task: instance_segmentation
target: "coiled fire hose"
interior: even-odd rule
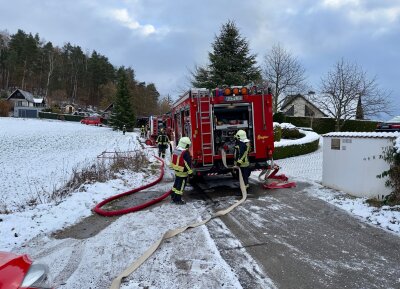
[[[159,197],[151,200],[145,203],[132,207],[124,209],[109,211],[103,210],[102,207],[106,204],[121,197],[129,195],[140,191],[155,185],[161,181],[164,175],[164,162],[160,157],[153,156],[161,162],[160,175],[156,180],[150,183],[140,187],[134,189],[111,197],[104,200],[98,204],[96,206],[93,210],[97,213],[103,216],[115,216],[129,213],[133,212],[138,211],[154,204],[161,201],[167,197],[171,194],[171,190],[165,193]]]
[[[131,274],[145,262],[157,249],[161,245],[162,241],[173,237],[185,231],[190,228],[195,228],[199,226],[203,225],[213,219],[227,214],[246,200],[247,196],[247,191],[244,183],[242,174],[240,169],[236,166],[232,167],[228,167],[226,161],[226,153],[222,150],[221,152],[222,156],[222,160],[225,167],[231,169],[238,169],[239,173],[239,177],[240,187],[242,194],[242,198],[231,206],[226,209],[217,212],[211,216],[199,222],[191,224],[175,229],[166,231],[163,236],[157,241],[148,249],[134,262],[114,279],[111,285],[110,289],[119,289],[121,284],[122,279],[127,277]]]

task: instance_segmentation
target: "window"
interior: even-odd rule
[[[335,138],[331,139],[331,149],[334,150],[340,150],[340,139],[333,139]]]
[[[294,105],[292,105],[290,109],[288,109],[285,113],[285,115],[290,116],[294,116]]]
[[[305,105],[305,116],[313,117],[315,116],[315,112],[307,105]]]

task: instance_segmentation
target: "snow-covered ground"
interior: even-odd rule
[[[70,178],[73,168],[80,168],[93,162],[100,153],[106,150],[119,151],[133,150],[138,149],[137,142],[125,137],[120,133],[116,133],[108,128],[103,127],[87,126],[72,122],[63,122],[51,120],[0,118],[0,192],[0,204],[5,202],[10,210],[15,209],[18,205],[26,203],[32,197],[44,192],[50,193],[64,183]]]
[[[85,190],[79,190],[60,203],[45,203],[9,214],[0,214],[0,250],[29,253],[36,259],[49,265],[54,283],[65,289],[83,288],[106,288],[108,283],[153,244],[165,231],[204,219],[209,213],[201,201],[192,202],[184,206],[176,206],[167,202],[148,210],[122,216],[95,236],[84,240],[51,238],[50,233],[64,228],[90,215],[95,204],[108,197],[149,182],[157,176],[130,172],[110,181],[85,185]],[[72,169],[95,161],[100,152],[133,150],[138,148],[136,132],[123,134],[110,128],[87,126],[75,123],[47,120],[0,118],[0,209],[2,204],[10,210],[28,201],[42,191],[49,191],[62,185],[68,178]],[[237,277],[221,257],[205,226],[198,229],[188,231],[162,244],[162,249],[158,251],[135,272],[121,288],[206,288],[241,288]],[[400,213],[384,207],[380,209],[370,208],[363,199],[351,198],[342,193],[325,188],[320,185],[322,174],[322,150],[310,154],[278,161],[284,172],[295,179],[308,181],[312,184],[310,193],[358,216],[363,220],[400,234]],[[261,288],[274,288],[271,279],[265,278],[257,281]],[[248,263],[243,265],[250,272],[260,270],[249,257]],[[158,190],[165,191],[170,188],[171,182],[166,181],[158,186]],[[181,273],[170,276],[173,268],[181,268]],[[172,173],[167,170],[165,179],[172,181]],[[191,274],[185,273],[189,267]]]
[[[49,235],[53,232],[65,228],[92,214],[92,210],[96,204],[108,197],[148,183],[158,176],[147,176],[142,173],[125,172],[115,179],[102,183],[86,184],[84,190],[78,190],[59,204],[46,203],[16,211],[11,214],[0,214],[0,250],[29,254],[36,260],[49,265],[52,282],[59,288],[67,289],[86,288],[108,288],[112,279],[142,254],[168,230],[187,225],[208,217],[209,213],[201,201],[191,203],[185,206],[177,206],[167,202],[148,210],[122,216],[96,235],[85,240],[69,239],[54,239]],[[1,202],[10,210],[28,201],[40,191],[35,185],[42,182],[45,190],[61,186],[73,168],[88,162],[96,162],[98,155],[104,151],[124,151],[139,148],[136,132],[126,134],[104,127],[95,127],[66,122],[47,120],[0,118],[1,146],[0,154],[1,175],[3,195]],[[220,255],[205,226],[176,236],[173,241],[165,241],[159,250],[122,284],[121,288],[208,288],[241,288],[238,278]],[[167,170],[163,178],[167,180],[153,189],[164,193],[172,187],[173,173]],[[250,257],[247,263],[242,265],[249,271],[260,270]],[[268,278],[257,280],[261,288],[273,288],[272,283]],[[178,268],[178,274],[170,275],[173,268]],[[150,155],[156,153],[154,149],[148,149]],[[187,275],[188,267],[191,274]],[[151,161],[157,161],[150,156]]]

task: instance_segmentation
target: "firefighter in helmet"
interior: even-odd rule
[[[163,128],[161,128],[160,131],[160,133],[157,138],[156,143],[157,145],[158,143],[158,153],[159,157],[165,158],[165,155],[167,147],[170,145],[170,141]]]
[[[250,140],[247,138],[246,133],[244,130],[239,130],[235,135],[236,143],[234,149],[234,164],[239,167],[242,173],[244,183],[247,189],[249,186],[248,179],[250,175],[251,171],[249,167],[249,160],[248,155],[250,151]]]
[[[191,144],[190,138],[186,137],[182,137],[179,141],[178,146],[174,149],[172,154],[171,165],[172,169],[174,169],[175,173],[175,179],[171,194],[172,202],[176,204],[186,204],[182,199],[183,192],[187,181],[188,176],[193,174],[191,167],[191,162],[192,162],[190,154],[188,150]]]
[[[150,137],[149,132],[150,128],[149,127],[149,123],[146,123],[145,128],[145,137],[148,138]]]
[[[145,128],[143,124],[141,127],[141,135],[139,135],[143,138],[145,138]]]

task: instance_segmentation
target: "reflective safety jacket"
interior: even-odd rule
[[[189,152],[187,149],[183,149],[179,147],[175,148],[172,154],[171,165],[175,172],[175,175],[181,177],[187,177],[188,175],[193,173],[191,167],[191,157]]]
[[[249,142],[245,143],[241,141],[237,141],[234,152],[234,161],[236,166],[236,164],[240,167],[248,167],[250,163],[249,162],[248,153],[249,155],[250,149],[250,144]]]
[[[169,145],[170,140],[169,140],[168,136],[164,134],[160,134],[157,138],[156,143],[160,145]]]

